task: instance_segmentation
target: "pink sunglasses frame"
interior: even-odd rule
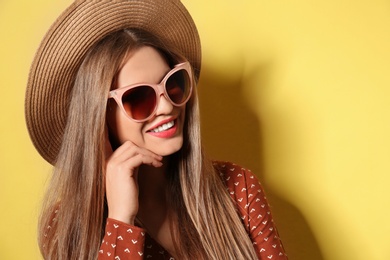
[[[191,66],[189,62],[184,62],[174,66],[174,68],[167,73],[164,77],[161,82],[157,84],[145,83],[138,83],[134,84],[110,91],[108,99],[113,98],[122,111],[126,116],[128,118],[136,122],[143,122],[147,121],[155,115],[157,108],[159,104],[159,97],[163,94],[165,98],[175,106],[180,107],[186,104],[190,98],[192,94],[193,88],[193,76]],[[123,106],[122,99],[123,94],[130,89],[135,88],[142,86],[149,86],[153,88],[156,94],[156,103],[152,113],[146,118],[141,120],[135,119],[130,117]],[[189,74],[190,87],[189,94],[185,101],[180,104],[173,102],[166,91],[166,83],[170,76],[180,70],[184,70]]]

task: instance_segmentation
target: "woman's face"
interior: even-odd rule
[[[182,147],[183,141],[183,128],[185,116],[185,106],[177,107],[172,105],[162,93],[159,97],[158,106],[155,115],[149,120],[145,122],[139,123],[132,120],[127,117],[115,102],[110,103],[110,106],[107,112],[107,121],[110,134],[120,145],[127,141],[131,141],[136,145],[147,149],[161,156],[166,156],[175,153]],[[143,47],[131,53],[118,75],[115,88],[120,88],[139,83],[160,83],[163,78],[171,69],[165,60],[158,51],[151,47]],[[165,130],[161,130],[163,125]]]

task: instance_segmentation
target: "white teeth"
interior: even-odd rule
[[[173,127],[174,125],[174,121],[170,121],[172,122],[169,122],[158,127],[150,131],[156,133],[167,130]]]

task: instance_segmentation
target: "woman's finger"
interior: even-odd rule
[[[156,154],[144,148],[139,147],[137,146],[133,143],[129,141],[127,141],[114,151],[112,158],[114,160],[123,161],[140,154],[151,157],[157,160],[162,160],[162,156]]]

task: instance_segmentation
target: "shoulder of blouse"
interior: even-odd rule
[[[255,250],[259,257],[259,259],[288,259],[278,234],[264,190],[256,175],[249,170],[231,162],[223,162],[217,161],[212,163],[216,170],[220,175],[221,179],[225,183],[227,190],[236,206],[237,212],[242,220],[244,226],[253,243]]]

